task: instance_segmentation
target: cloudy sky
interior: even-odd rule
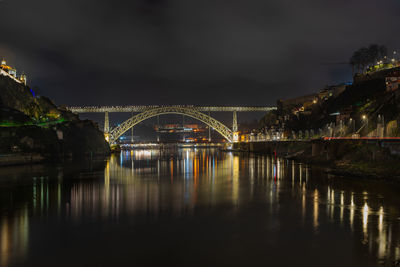
[[[6,58],[9,64],[28,74],[29,84],[43,95],[51,97],[57,104],[86,105],[167,104],[274,105],[278,98],[288,98],[317,91],[327,84],[351,81],[351,69],[346,63],[355,49],[373,43],[386,44],[390,50],[400,49],[400,0],[197,0],[0,0],[0,56]]]

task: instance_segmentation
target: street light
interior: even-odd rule
[[[364,125],[366,126],[367,134],[368,132],[368,117],[364,114],[362,117],[362,118],[365,122],[365,124]]]

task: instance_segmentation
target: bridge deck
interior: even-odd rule
[[[67,107],[67,111],[68,110],[75,113],[93,113],[116,112],[142,112],[150,109],[162,107],[176,107],[189,108],[193,109],[197,111],[206,112],[231,112],[235,111],[240,112],[267,112],[272,110],[276,110],[276,107],[256,106],[202,106],[180,105],[173,105],[169,106],[157,105],[136,105],[134,106],[98,106],[76,107]]]

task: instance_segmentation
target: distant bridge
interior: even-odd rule
[[[227,140],[230,142],[238,142],[238,135],[237,112],[267,112],[272,110],[276,110],[276,107],[244,106],[202,106],[180,105],[163,106],[157,105],[138,105],[136,106],[101,106],[79,107],[69,107],[66,109],[74,113],[105,113],[104,133],[107,141],[113,143],[117,141],[119,137],[123,135],[127,131],[139,123],[147,119],[157,116],[167,114],[179,114],[188,116],[198,120],[204,123],[218,132]],[[109,123],[109,112],[122,113],[132,113],[132,117],[127,120],[114,129],[110,130]],[[233,117],[232,130],[217,120],[210,116],[210,112],[233,112]],[[138,113],[140,114],[133,115],[133,113]]]

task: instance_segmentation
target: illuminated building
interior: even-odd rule
[[[11,78],[15,81],[19,83],[23,83],[25,86],[27,83],[27,78],[25,74],[22,74],[19,79],[17,76],[17,70],[14,68],[6,64],[8,63],[3,59],[1,62],[0,67],[0,75],[7,76]]]
[[[17,73],[16,69],[13,68],[7,65],[6,61],[3,59],[1,62],[0,68],[5,71],[11,75],[15,77],[17,77]]]
[[[27,85],[27,78],[25,74],[24,73],[19,77],[21,78],[19,78],[22,83],[24,83],[24,85]]]
[[[400,85],[400,77],[398,76],[396,77],[387,77],[385,78],[386,82],[386,91],[389,92],[395,91],[399,89]]]

